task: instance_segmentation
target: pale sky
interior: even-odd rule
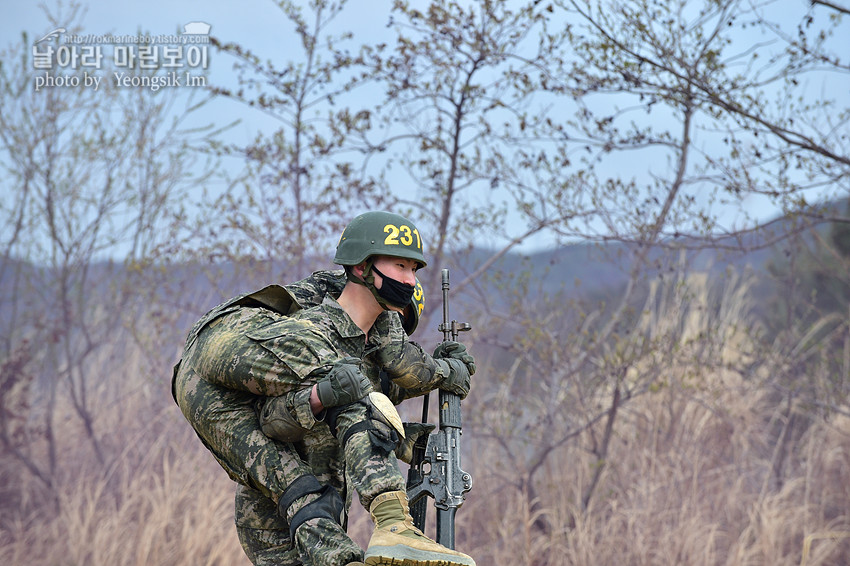
[[[291,44],[296,41],[290,22],[272,0],[248,0],[240,2],[228,0],[128,0],[121,2],[98,0],[83,3],[85,11],[81,20],[82,28],[81,33],[134,35],[141,31],[152,34],[178,34],[188,22],[205,22],[211,26],[211,34],[225,41],[234,41],[248,47],[263,58],[287,60],[286,50],[300,50],[300,46]],[[31,43],[52,30],[39,3],[23,0],[3,0],[3,16],[0,20],[0,51],[11,44],[20,44],[20,32],[25,29],[29,34]],[[359,38],[374,39],[387,31],[387,18],[391,0],[350,0],[339,23],[354,34],[356,43]],[[239,116],[244,122],[229,134],[238,140],[241,135],[247,141],[265,121],[260,115],[253,116],[232,106],[217,106],[217,119],[226,124]],[[219,84],[233,84],[232,59],[211,49],[208,73],[211,82]],[[777,212],[771,209],[760,210],[761,204],[753,199],[751,204],[756,215],[766,220]],[[808,6],[801,0],[782,0],[797,13]],[[546,241],[530,241],[530,247],[546,246]],[[47,5],[54,9],[56,1],[50,0]]]
[[[288,60],[284,53],[296,39],[289,21],[278,6],[271,0],[246,0],[239,2],[228,0],[127,0],[120,2],[98,0],[82,1],[81,33],[135,35],[140,31],[153,34],[178,34],[186,23],[199,21],[211,24],[210,34],[226,42],[236,42],[249,48],[262,58]],[[47,6],[54,12],[57,1],[35,2],[24,0],[3,0],[3,16],[0,20],[0,51],[13,43],[19,44],[21,31],[27,31],[31,43],[53,30],[42,7]],[[357,36],[372,37],[386,29],[389,1],[353,0],[347,4],[342,20],[347,29]],[[232,59],[211,50],[208,78],[218,84],[233,84]],[[243,124],[243,133],[251,138],[257,124]],[[377,22],[376,13],[384,14],[381,21]],[[240,112],[240,117],[246,118],[248,113]],[[371,6],[372,10],[357,8]],[[384,4],[384,9],[376,10]]]

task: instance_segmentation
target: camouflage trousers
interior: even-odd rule
[[[241,544],[253,564],[336,566],[362,559],[362,551],[345,533],[343,527],[327,519],[310,519],[297,530],[294,543],[290,538],[288,520],[319,497],[312,493],[295,500],[283,518],[278,514],[277,501],[295,479],[308,474],[316,476],[322,484],[332,485],[346,501],[346,511],[354,491],[366,508],[379,493],[404,489],[404,482],[394,455],[375,446],[366,431],[354,433],[343,450],[323,422],[304,443],[280,443],[263,434],[254,407],[258,397],[253,391],[282,391],[310,386],[310,381],[299,381],[290,374],[275,382],[281,363],[271,350],[247,336],[252,329],[274,317],[266,311],[240,308],[205,327],[185,353],[175,378],[174,391],[179,406],[203,443],[237,484],[235,519]],[[337,423],[339,439],[353,425],[369,417],[366,405],[353,404],[340,413]]]

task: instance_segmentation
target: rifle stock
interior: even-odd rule
[[[460,440],[462,433],[461,400],[455,393],[439,390],[439,430],[428,436],[425,442],[416,442],[408,476],[407,488],[411,512],[416,527],[422,530],[425,523],[427,495],[433,498],[437,512],[437,541],[452,550],[455,545],[455,517],[457,509],[463,504],[466,494],[472,487],[472,476],[460,468],[461,449]],[[438,330],[443,332],[444,340],[456,340],[459,332],[472,329],[468,323],[449,322],[448,296],[449,284],[449,273],[447,269],[442,269],[443,321]],[[428,420],[428,395],[423,399],[423,422]]]

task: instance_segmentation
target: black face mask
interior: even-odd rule
[[[382,273],[373,265],[371,270],[381,276],[383,280],[382,287],[377,290],[378,295],[385,300],[388,304],[399,308],[403,308],[410,304],[415,288],[414,286],[405,284],[396,280],[389,278]]]

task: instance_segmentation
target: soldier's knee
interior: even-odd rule
[[[344,502],[336,490],[330,485],[321,485],[314,475],[306,475],[298,478],[291,483],[284,492],[278,503],[278,514],[289,523],[290,537],[294,542],[297,529],[307,521],[316,518],[326,518],[342,526],[342,517],[344,509]],[[288,518],[290,508],[298,499],[311,494],[318,494],[318,498],[298,509],[291,518]]]
[[[359,432],[367,432],[372,445],[387,454],[397,448],[404,436],[402,421],[391,401],[383,393],[373,392],[367,396],[347,406],[339,408],[335,411],[329,411],[327,417],[329,426],[344,448],[353,435]],[[352,423],[348,423],[344,430],[339,431],[339,418],[342,413],[355,405],[362,406],[366,418],[358,419]]]
[[[269,437],[284,442],[297,442],[303,439],[308,431],[287,410],[285,397],[264,397],[257,407],[257,412],[261,428],[264,434]]]

